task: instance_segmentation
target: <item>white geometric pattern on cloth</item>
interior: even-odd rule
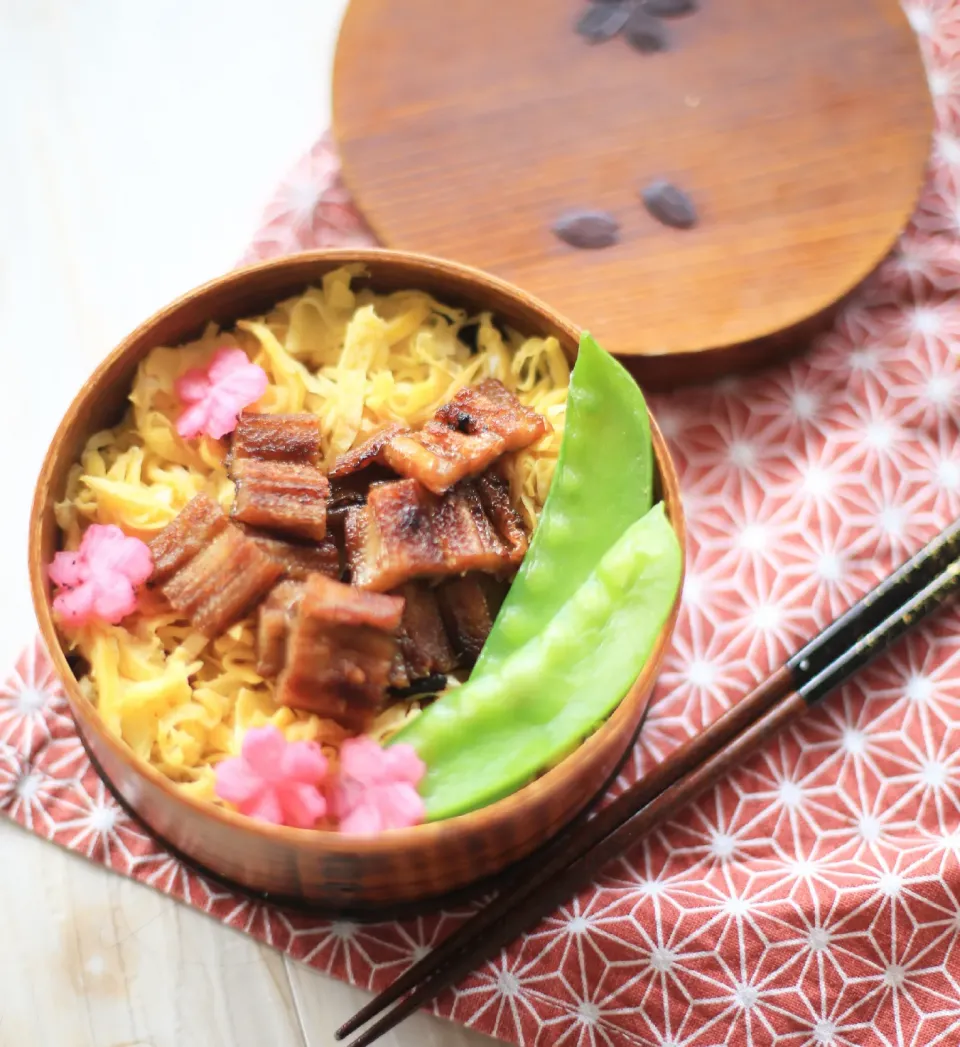
[[[500,1037],[530,1045],[872,1045],[957,1043],[960,1029],[960,612],[947,610],[628,856],[500,957],[437,1002],[436,1011]],[[891,258],[806,355],[760,374],[653,399],[680,469],[690,531],[689,570],[681,619],[642,738],[616,787],[623,787],[714,718],[900,560],[960,512],[960,131],[960,5],[929,0],[909,4],[909,20],[922,39],[939,125],[929,179],[910,228]],[[31,644],[0,693],[0,810],[35,832],[192,904],[314,966],[368,988],[381,987],[443,937],[468,911],[371,926],[324,922],[271,909],[210,884],[164,852],[116,806],[88,764],[45,655]],[[245,261],[318,245],[371,242],[341,182],[329,140],[322,140],[278,192]]]

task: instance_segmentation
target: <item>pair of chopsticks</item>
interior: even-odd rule
[[[744,761],[771,736],[804,714],[809,708],[960,590],[960,523],[959,519],[867,594],[715,722],[589,820],[584,813],[543,848],[516,866],[506,889],[339,1028],[335,1039],[344,1039],[394,1003],[401,1001],[350,1043],[349,1047],[366,1047],[449,986],[455,984],[588,883],[610,862]]]

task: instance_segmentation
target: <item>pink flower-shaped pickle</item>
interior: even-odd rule
[[[338,819],[341,832],[363,835],[372,835],[388,829],[403,828],[421,823],[425,816],[425,805],[416,788],[426,772],[426,767],[412,746],[402,743],[384,749],[370,738],[365,736],[346,740],[340,749],[340,772],[331,794],[332,813]]]
[[[207,369],[193,369],[183,374],[175,383],[175,392],[186,408],[176,423],[177,432],[185,438],[193,438],[203,433],[217,440],[236,429],[239,413],[262,396],[268,386],[268,378],[263,369],[249,361],[245,353],[237,348],[224,347],[218,350]]]
[[[222,761],[215,768],[215,791],[219,797],[235,805],[240,812],[248,816],[275,824],[310,829],[326,814],[327,804],[322,789],[327,773],[327,761],[316,742],[288,742],[280,730],[272,726],[248,729],[244,737],[240,756]]]
[[[49,578],[59,590],[53,601],[53,609],[63,622],[79,627],[95,619],[115,625],[136,609],[136,588],[147,580],[154,568],[148,546],[139,539],[127,536],[118,526],[93,524],[84,533],[79,549],[74,552],[60,552],[55,555],[48,569]]]

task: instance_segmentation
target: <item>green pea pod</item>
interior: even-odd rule
[[[651,509],[653,465],[648,411],[641,391],[625,369],[584,332],[569,387],[565,427],[554,478],[530,546],[471,675],[472,680],[493,671],[511,653],[538,634],[587,577],[603,555],[627,528]]]
[[[516,790],[571,751],[613,711],[639,674],[674,603],[681,578],[682,556],[674,530],[660,504],[632,525],[606,553],[589,576],[538,634],[479,679],[474,678],[444,695],[389,741],[411,743],[428,767],[420,787],[429,821],[451,817],[486,805]]]

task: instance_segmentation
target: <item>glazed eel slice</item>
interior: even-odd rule
[[[340,457],[330,472],[330,477],[336,480],[366,467],[375,462],[388,467],[401,476],[417,480],[435,494],[442,494],[464,478],[482,473],[502,454],[527,447],[545,434],[551,427],[541,415],[524,405],[497,379],[488,379],[474,387],[464,387],[417,432],[395,424],[383,428],[360,446]]]
[[[473,573],[444,581],[437,589],[437,597],[442,618],[449,641],[458,656],[458,662],[461,667],[470,667],[475,663],[485,642],[508,589],[508,582],[486,574]]]
[[[380,592],[392,590],[415,578],[441,578],[476,571],[500,574],[511,574],[526,552],[527,540],[520,521],[507,499],[504,482],[490,473],[479,481],[464,481],[442,496],[437,496],[411,478],[371,487],[366,505],[348,510],[345,523],[346,560],[354,585]]]
[[[331,719],[350,730],[363,731],[385,704],[391,671],[398,649],[397,635],[405,603],[402,597],[366,592],[315,573],[306,579],[287,634],[284,666],[277,681],[276,696],[280,704],[312,712],[325,719]]]
[[[448,638],[436,591],[424,582],[408,582],[396,590],[395,595],[404,597],[404,609],[398,633],[399,649],[391,672],[390,685],[397,690],[409,692],[441,688],[446,684],[445,676],[459,665],[459,659]]]
[[[244,525],[242,530],[264,551],[283,565],[283,578],[303,580],[311,573],[321,573],[338,580],[342,572],[342,555],[336,542],[330,534],[320,542],[290,540]]]
[[[296,616],[306,585],[306,581],[289,579],[278,583],[259,607],[257,622],[257,673],[266,678],[275,678],[282,670],[286,660],[286,647],[291,625]]]
[[[279,415],[246,413],[240,416],[232,441],[227,471],[236,484],[236,497],[231,515],[234,519],[251,526],[303,539],[324,540],[327,531],[326,513],[330,487],[327,477],[316,467],[320,456],[319,418],[306,414]]]
[[[283,573],[283,565],[262,549],[227,518],[220,505],[203,493],[195,497],[168,526],[155,537],[150,545],[155,567],[150,581],[165,597],[174,609],[207,636],[215,637],[245,615],[264,597]]]
[[[231,440],[230,462],[244,457],[266,461],[277,461],[317,466],[320,461],[320,436],[319,417],[308,413],[288,414],[275,414],[244,412],[240,415]]]

